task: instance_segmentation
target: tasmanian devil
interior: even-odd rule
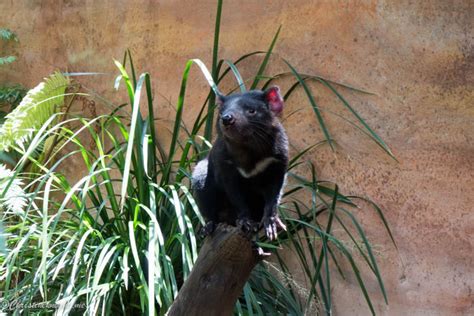
[[[285,177],[288,160],[288,141],[285,131],[278,119],[283,109],[283,100],[278,87],[271,87],[264,91],[254,90],[240,94],[234,94],[227,96],[218,96],[219,114],[217,125],[218,136],[208,156],[197,164],[193,172],[192,183],[199,208],[207,222],[200,232],[204,235],[212,233],[217,223],[223,222],[240,227],[247,232],[256,232],[262,225],[268,238],[274,240],[277,236],[277,228],[287,229],[278,217],[277,210]]]

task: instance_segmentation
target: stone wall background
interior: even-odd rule
[[[246,53],[267,48],[279,25],[283,28],[275,52],[291,61],[300,72],[316,74],[374,92],[372,96],[341,90],[359,112],[394,151],[400,163],[394,162],[364,136],[335,116],[325,113],[331,131],[339,145],[336,153],[321,147],[311,152],[321,178],[337,182],[345,193],[366,195],[383,207],[399,247],[399,254],[394,250],[380,220],[367,207],[357,212],[379,254],[379,261],[389,297],[389,306],[384,304],[374,280],[367,282],[380,315],[474,315],[474,3],[470,1],[258,1],[224,1],[220,57],[233,60]],[[55,70],[105,72],[105,76],[79,79],[87,87],[114,100],[120,100],[120,94],[113,92],[113,78],[117,74],[112,58],[121,59],[126,48],[131,48],[139,70],[151,72],[157,94],[157,111],[162,118],[168,117],[176,100],[184,64],[188,58],[200,58],[210,66],[215,9],[215,1],[143,1],[5,0],[0,2],[0,27],[9,27],[18,34],[20,42],[7,48],[20,56],[12,66],[0,68],[0,82],[18,82],[30,87]],[[296,149],[301,149],[322,139],[316,120],[300,91],[288,101],[286,113],[301,109],[283,122]],[[333,283],[336,315],[367,315],[369,311],[354,279]],[[186,118],[192,121],[208,89],[197,68],[188,91]],[[324,108],[352,118],[336,99],[320,86],[312,85],[318,102]],[[243,65],[242,72],[246,78],[256,71],[259,59],[255,58]],[[268,73],[275,73],[286,68],[276,57]],[[281,81],[282,88],[290,83]]]

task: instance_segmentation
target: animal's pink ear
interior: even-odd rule
[[[277,115],[280,115],[282,112],[284,104],[283,98],[280,92],[280,90],[278,86],[272,86],[264,91],[265,96],[265,100],[268,102],[270,110]]]

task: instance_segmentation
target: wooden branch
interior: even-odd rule
[[[214,233],[206,239],[190,275],[180,290],[176,299],[166,315],[172,316],[215,315],[219,316],[232,315],[235,304],[253,268],[263,258],[252,246],[251,237],[243,233],[239,228],[223,224],[219,224]]]

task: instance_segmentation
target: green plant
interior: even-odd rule
[[[0,128],[0,150],[7,150],[13,146],[17,146],[24,148],[26,144],[37,129],[43,125],[53,114],[59,111],[64,102],[64,93],[69,84],[69,80],[60,73],[55,73],[47,78],[42,82],[28,92],[18,107],[16,107],[13,111],[6,115],[5,120]]]
[[[238,314],[264,314],[260,305],[264,305],[275,313],[301,314],[311,306],[314,298],[321,307],[320,311],[331,315],[332,301],[330,288],[331,274],[329,263],[331,260],[344,278],[334,251],[338,250],[349,263],[372,313],[376,314],[353,254],[344,243],[332,234],[334,220],[341,226],[349,240],[353,243],[357,252],[375,275],[386,303],[388,302],[382,278],[370,245],[364,231],[354,215],[347,207],[357,206],[354,201],[363,200],[371,204],[383,223],[395,247],[395,242],[381,209],[371,200],[359,196],[348,197],[338,193],[337,185],[317,180],[314,166],[309,162],[311,178],[305,179],[291,171],[303,162],[302,158],[313,146],[298,152],[289,168],[289,175],[295,182],[285,194],[287,201],[281,208],[283,217],[289,226],[289,234],[280,236],[279,243],[292,245],[309,284],[309,289],[305,295],[308,299],[301,301],[290,281],[287,288],[281,286],[281,281],[261,267],[255,271],[249,283],[244,289],[243,298],[237,304]],[[356,118],[356,122],[343,118],[346,122],[366,135],[391,157],[397,160],[386,143],[376,134],[336,88],[341,87],[363,93],[367,92],[334,82],[319,76],[299,73],[288,60],[282,59],[290,71],[273,75],[264,74],[282,27],[277,30],[267,52],[258,51],[247,54],[232,62],[228,60],[218,60],[219,37],[222,8],[222,0],[218,0],[212,64],[212,80],[218,83],[228,72],[232,71],[237,82],[237,90],[246,91],[246,82],[251,81],[250,89],[265,88],[274,81],[282,77],[289,76],[295,77],[295,81],[286,92],[284,96],[285,102],[297,87],[302,87],[315,114],[325,139],[322,143],[327,143],[334,150],[334,141],[321,114],[322,109],[316,102],[312,92],[306,82],[313,80],[321,83],[335,95],[347,110]],[[191,136],[204,125],[204,139],[211,139],[215,102],[214,91],[211,91],[198,117],[192,129]],[[246,59],[259,54],[264,55],[256,75],[246,80],[242,79],[236,65]],[[277,252],[280,271],[287,279],[292,281],[292,274]],[[205,152],[207,146],[205,141],[201,147],[194,142],[188,142],[185,147],[185,153],[193,145],[195,152]],[[296,192],[306,191],[307,199],[296,198]],[[345,221],[344,216],[355,229],[355,235]],[[206,120],[200,120],[203,112],[207,108]],[[328,212],[328,222],[319,220]],[[275,297],[282,297],[284,301],[275,303]],[[224,64],[228,65],[227,69],[220,74]],[[322,241],[320,246],[315,244],[315,239]],[[267,245],[274,249],[276,245]],[[320,247],[318,252],[314,247]],[[309,255],[304,251],[309,249]],[[309,206],[306,201],[311,201]]]
[[[215,101],[211,90],[191,128],[182,121],[188,76],[192,65],[197,63],[214,91],[219,82],[231,72],[237,80],[237,89],[246,90],[246,85],[236,66],[241,61],[262,53],[264,57],[255,77],[250,78],[251,88],[264,87],[281,76],[294,75],[295,83],[286,91],[286,100],[299,85],[303,87],[325,136],[321,144],[333,144],[332,140],[306,81],[317,80],[334,92],[360,123],[368,135],[390,154],[389,149],[352,108],[335,88],[335,84],[319,77],[300,74],[287,62],[290,72],[273,76],[263,75],[278,37],[279,29],[266,53],[257,52],[246,55],[234,62],[219,60],[217,52],[222,1],[219,1],[216,24],[213,67],[210,74],[199,60],[191,60],[186,64],[176,108],[170,143],[166,146],[158,142],[155,131],[155,109],[150,76],[145,73],[138,78],[129,52],[122,63],[116,62],[120,75],[118,82],[123,81],[128,92],[130,111],[120,105],[109,114],[90,119],[68,113],[63,120],[57,120],[63,113],[54,113],[39,129],[21,152],[22,157],[7,178],[7,187],[23,176],[34,179],[22,187],[27,203],[21,216],[7,208],[3,213],[3,221],[7,235],[8,253],[0,257],[0,278],[4,301],[18,300],[24,306],[40,302],[59,304],[58,314],[74,313],[74,304],[81,304],[88,313],[165,314],[196,260],[200,242],[195,233],[198,223],[203,222],[189,189],[189,179],[192,167],[198,159],[206,154],[210,145]],[[282,218],[287,224],[288,232],[280,234],[279,239],[270,244],[261,239],[260,245],[274,251],[275,262],[261,264],[255,270],[236,306],[236,313],[243,315],[283,314],[302,315],[316,305],[322,313],[331,314],[333,302],[331,295],[332,263],[343,276],[341,260],[348,262],[372,313],[374,309],[360,271],[361,264],[366,264],[375,276],[385,298],[385,290],[375,257],[363,229],[350,209],[360,197],[340,194],[337,185],[318,180],[314,166],[305,160],[305,156],[315,145],[296,153],[290,163],[288,174],[290,179],[280,211]],[[54,152],[69,149],[57,160],[38,161],[32,154],[38,146],[57,134],[65,139]],[[307,285],[298,284],[280,252],[292,250],[307,279]],[[74,183],[61,173],[61,166],[72,162],[84,166],[85,172]],[[304,177],[296,170],[306,163],[309,177]],[[139,110],[144,99],[149,116],[143,117]],[[382,211],[372,203],[376,212],[382,219],[391,237]],[[28,163],[36,166],[34,174],[24,172]],[[344,238],[334,235],[336,224],[345,234]],[[93,150],[83,140],[89,138],[93,141]],[[35,312],[43,313],[52,311],[45,307]],[[6,196],[7,188],[3,187],[0,198]],[[354,245],[354,251],[347,246],[348,241]],[[16,310],[17,315],[27,310]],[[205,137],[199,136],[202,129]]]
[[[0,28],[0,40],[7,42],[13,41],[17,42],[19,40],[18,39],[15,33],[14,33],[8,29],[4,28]],[[16,60],[16,57],[11,55],[7,55],[9,56],[0,56],[0,66],[12,63]]]
[[[0,108],[3,109],[0,113],[0,120],[10,111],[18,105],[26,94],[26,90],[23,86],[19,85],[14,85],[12,86],[0,86]]]
[[[26,90],[23,86],[16,84],[12,85],[4,85],[0,86],[0,124],[3,124],[6,115],[12,110],[19,104],[26,93]],[[18,40],[17,36],[9,30],[4,28],[0,28],[0,40],[7,42],[17,42]],[[0,56],[0,66],[1,66],[13,63],[17,57],[10,55],[8,56]],[[2,156],[6,156],[3,153]]]
[[[23,216],[5,210],[4,217],[10,252],[1,260],[0,273],[5,301],[16,298],[25,306],[34,302],[60,303],[60,313],[68,313],[75,304],[84,303],[90,313],[103,312],[132,314],[142,312],[163,314],[171,304],[180,286],[189,273],[197,256],[199,242],[195,235],[196,223],[202,220],[188,188],[191,166],[207,147],[198,143],[198,132],[189,132],[181,120],[187,78],[192,62],[203,64],[196,60],[188,62],[183,78],[171,143],[166,152],[158,150],[154,130],[154,113],[150,77],[144,73],[136,82],[127,73],[121,64],[117,63],[129,94],[132,117],[117,115],[125,110],[121,106],[112,114],[91,119],[71,117],[52,126],[50,124],[58,114],[54,114],[35,135],[10,179],[16,179],[21,175],[24,164],[28,161],[38,165],[36,179],[23,188],[27,193],[28,203]],[[310,288],[306,302],[302,302],[291,283],[291,274],[283,260],[276,264],[278,270],[286,276],[284,280],[278,278],[263,265],[256,269],[235,309],[244,314],[253,312],[259,314],[278,312],[302,315],[317,295],[330,309],[329,274],[328,259],[336,260],[333,252],[338,249],[348,259],[359,278],[358,270],[352,254],[331,232],[331,217],[338,221],[345,211],[339,204],[352,204],[351,200],[315,178],[305,179],[291,172],[300,162],[305,152],[301,152],[291,161],[290,174],[297,182],[289,188],[282,214],[289,227],[288,233],[280,236],[279,243],[292,245],[310,279]],[[53,135],[65,135],[66,140],[61,147],[69,146],[70,152],[53,164],[40,164],[30,155],[38,145]],[[60,166],[73,158],[85,165],[87,173],[75,183],[71,183],[60,172]],[[300,190],[307,190],[316,202],[309,205],[292,196]],[[378,277],[377,265],[370,251],[370,244],[366,243],[367,249],[359,248]],[[149,117],[143,118],[139,111],[142,90],[146,90]],[[315,221],[324,209],[331,214],[327,226]],[[90,150],[83,142],[84,132],[92,138],[97,151]],[[323,245],[319,253],[314,248],[314,238],[310,231],[318,235]],[[202,117],[193,124],[199,126],[205,123],[206,117]],[[75,130],[67,128],[72,122],[81,123]],[[307,258],[302,250],[308,246],[311,256]],[[179,134],[185,132],[185,142],[181,142]],[[366,293],[363,281],[359,277],[362,290]],[[323,280],[322,271],[326,272],[328,280]],[[359,232],[366,242],[365,235]]]
[[[50,119],[53,114],[61,111],[64,104],[65,91],[69,85],[69,80],[60,73],[56,73],[51,75],[27,93],[18,106],[8,113],[4,113],[0,127],[0,160],[14,167],[20,156],[18,154],[24,153],[25,149],[28,145],[32,137],[43,124]],[[44,160],[49,159],[55,146],[57,146],[61,139],[60,135],[54,135],[40,144],[34,151],[35,159]],[[63,116],[58,116],[56,120],[60,120]]]
[[[22,188],[23,187],[23,183],[20,178],[13,177],[13,172],[7,168],[3,165],[0,165],[0,192],[5,192],[5,194],[0,201],[0,210],[3,212],[10,212],[14,214],[22,216],[24,213],[24,209],[28,200],[25,197],[25,193]],[[7,185],[9,187],[7,190]],[[12,181],[10,184],[10,180]]]
[[[79,117],[67,119],[82,124],[75,132],[68,129],[64,123],[59,123],[50,128],[42,128],[32,141],[27,153],[48,137],[60,133],[67,133],[67,139],[63,146],[75,146],[74,150],[51,166],[39,165],[41,171],[36,180],[25,187],[26,192],[33,188],[25,216],[19,225],[6,225],[6,232],[13,235],[8,240],[12,250],[4,259],[0,268],[5,301],[17,297],[24,305],[38,300],[44,302],[65,303],[59,313],[67,313],[75,302],[86,302],[90,313],[103,309],[111,313],[118,312],[133,314],[147,311],[153,315],[155,311],[155,294],[162,315],[173,300],[183,279],[187,276],[197,256],[197,242],[191,221],[199,216],[192,197],[184,184],[164,179],[172,177],[174,160],[158,160],[155,149],[156,141],[151,133],[154,121],[149,76],[144,74],[134,86],[123,68],[118,64],[129,92],[132,109],[131,125],[129,130],[127,119],[116,115],[104,115],[91,120]],[[71,156],[82,159],[89,173],[72,185],[56,169]],[[146,89],[150,108],[150,116],[144,120],[139,113],[141,88]],[[86,132],[94,139],[98,152],[88,150],[79,139]],[[63,199],[59,203],[49,197],[56,191],[64,192]],[[17,217],[7,211],[3,220],[7,223],[17,221]],[[15,171],[19,174],[23,163],[30,157],[26,154]],[[191,161],[186,161],[183,166],[189,170]],[[172,154],[178,142],[169,148]],[[107,143],[113,144],[111,149],[106,149]],[[96,132],[94,126],[100,126],[100,132]],[[64,288],[58,288],[57,284],[65,284]],[[112,131],[119,131],[119,136],[114,135]],[[119,189],[114,185],[115,181],[120,185]]]

